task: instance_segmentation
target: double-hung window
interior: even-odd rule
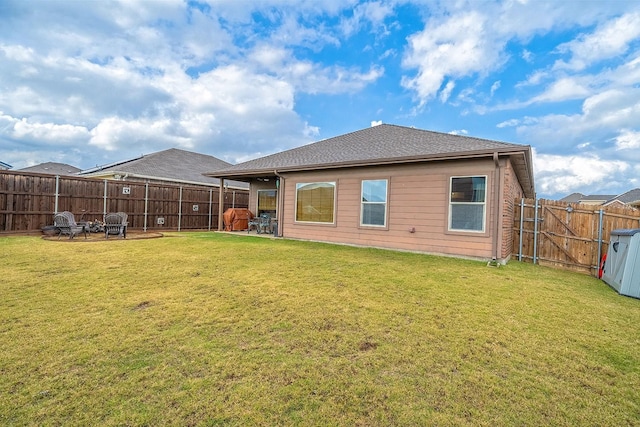
[[[386,227],[387,197],[387,192],[388,182],[385,178],[378,180],[363,180],[361,188],[361,226],[373,226]]]
[[[484,232],[486,219],[486,188],[487,176],[472,176],[470,177],[451,177],[450,188],[449,225],[449,230],[457,231]]]
[[[336,182],[316,182],[312,183],[296,183],[296,222],[334,223],[335,208],[335,198]]]

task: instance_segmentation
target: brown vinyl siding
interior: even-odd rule
[[[491,159],[455,161],[435,163],[420,163],[411,165],[342,169],[314,172],[303,172],[287,175],[284,205],[282,231],[284,237],[341,243],[485,258],[492,258],[492,236],[495,223],[493,210],[495,165]],[[487,199],[485,233],[471,232],[448,232],[449,188],[451,176],[487,176],[486,195]],[[294,222],[296,183],[320,182],[324,181],[336,182],[336,211],[335,224],[307,224]],[[387,228],[360,226],[360,211],[361,183],[362,179],[389,179]]]

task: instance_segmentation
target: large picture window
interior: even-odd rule
[[[449,218],[449,230],[456,231],[466,231],[485,232],[486,206],[486,176],[475,176],[473,177],[451,177],[451,184]]]
[[[336,182],[318,182],[314,183],[296,183],[296,221],[303,222],[330,223],[334,223],[335,190],[336,186]]]
[[[363,180],[361,191],[361,225],[366,226],[386,226],[387,188],[387,179],[380,180]]]

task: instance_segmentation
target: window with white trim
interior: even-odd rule
[[[451,177],[450,185],[449,230],[454,231],[484,232],[486,219],[486,188],[487,176],[471,176],[469,177]]]
[[[384,179],[378,180],[363,180],[361,188],[361,226],[378,226],[382,227],[386,226],[387,198],[387,192],[388,180]]]
[[[312,183],[296,183],[296,222],[302,222],[329,223],[334,223],[335,192],[336,186],[336,182],[316,182]]]

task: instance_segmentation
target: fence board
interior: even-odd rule
[[[518,251],[518,259],[596,275],[602,255],[607,252],[611,231],[615,229],[640,228],[640,211],[631,207],[619,206],[601,206],[545,200],[523,199],[515,204],[514,246]]]
[[[52,224],[54,212],[69,211],[75,215],[77,220],[102,220],[104,214],[110,212],[127,212],[131,229],[172,230],[203,230],[217,227],[218,219],[219,189],[215,187],[189,185],[187,186],[129,181],[96,180],[88,178],[61,176],[12,171],[0,171],[0,233],[40,231],[44,226]],[[248,207],[248,191],[226,189],[224,195],[224,210],[231,207],[244,208]],[[157,222],[161,217],[163,224]]]

